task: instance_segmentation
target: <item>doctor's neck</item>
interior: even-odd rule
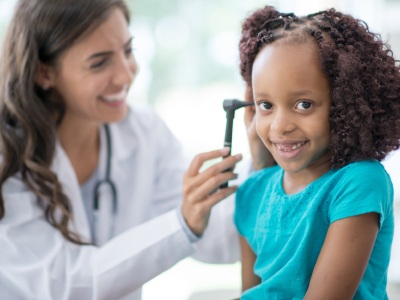
[[[86,121],[84,125],[79,122],[72,122],[67,118],[63,120],[57,130],[57,134],[62,147],[67,155],[76,174],[79,183],[82,184],[92,175],[97,166],[99,157],[100,147],[100,124],[96,122],[90,122]]]

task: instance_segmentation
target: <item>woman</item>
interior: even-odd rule
[[[223,149],[201,154],[194,159],[185,175],[180,145],[156,114],[147,108],[128,108],[126,101],[127,92],[137,73],[137,66],[131,48],[132,37],[128,31],[129,13],[123,0],[19,0],[4,45],[1,68],[0,131],[1,140],[0,201],[0,283],[0,299],[141,299],[141,285],[191,254],[208,262],[226,262],[236,260],[238,251],[236,233],[231,220],[231,210],[224,208],[214,211],[210,220],[210,209],[237,189],[233,186],[213,192],[223,183],[236,177],[233,172],[221,172],[233,168],[241,156],[231,156],[200,173],[200,169],[205,161],[225,156],[229,150]],[[208,231],[204,232],[209,222],[217,224]]]

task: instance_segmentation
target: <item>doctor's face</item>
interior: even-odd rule
[[[127,105],[126,100],[128,91],[137,71],[137,65],[133,55],[131,43],[132,39],[128,29],[128,24],[120,8],[114,8],[110,13],[107,19],[91,32],[85,34],[62,55],[52,74],[50,87],[54,88],[62,98],[66,108],[63,122],[67,120],[74,121],[114,122],[123,119],[127,112]]]

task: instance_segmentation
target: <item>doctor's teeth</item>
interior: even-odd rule
[[[124,98],[116,98],[102,97],[102,99],[108,102],[117,102],[123,99]]]
[[[110,94],[106,96],[102,96],[101,98],[106,101],[109,102],[117,102],[123,100],[124,100],[127,95],[127,91],[124,90],[116,94]]]

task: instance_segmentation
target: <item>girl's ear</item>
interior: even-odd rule
[[[40,63],[37,71],[36,72],[35,79],[35,83],[41,87],[45,91],[51,88],[55,85],[55,78],[56,72],[53,66],[47,65],[43,63]]]
[[[253,92],[252,87],[247,84],[246,83],[245,90],[245,99],[243,100],[252,102],[254,101],[253,96]]]

